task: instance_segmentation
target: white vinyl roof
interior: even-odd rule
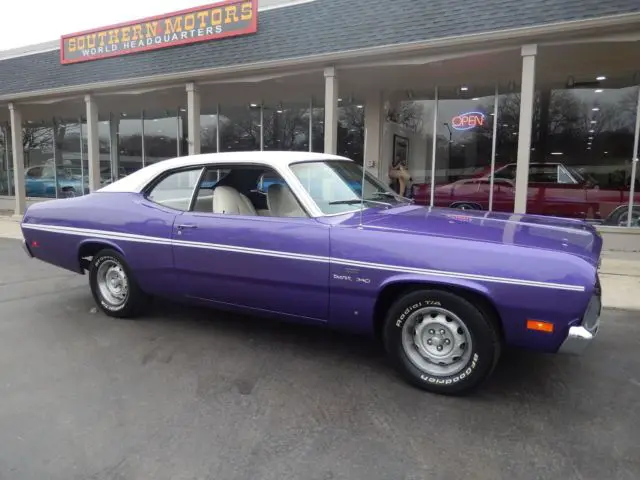
[[[353,161],[348,158],[340,156],[321,153],[286,151],[240,151],[238,152],[229,152],[202,154],[174,158],[158,162],[143,168],[96,191],[99,192],[119,192],[138,193],[142,191],[146,185],[158,175],[168,170],[176,168],[203,165],[228,164],[261,164],[279,171],[284,167],[288,167],[291,163],[325,160],[334,160]]]

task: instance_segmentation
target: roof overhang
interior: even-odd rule
[[[640,24],[640,12],[587,19],[464,35],[415,42],[381,46],[293,58],[213,68],[197,69],[189,71],[144,77],[69,86],[58,88],[19,93],[0,96],[0,102],[7,103],[43,97],[77,95],[101,91],[134,87],[139,88],[181,82],[192,82],[219,77],[241,75],[272,69],[321,69],[327,66],[339,67],[355,63],[370,62],[375,59],[441,52],[460,52],[466,50],[501,48],[515,48],[520,45],[530,43],[550,45],[554,43],[581,42],[587,36],[592,41],[597,41],[605,35],[612,35],[620,41],[628,41],[630,35],[626,29]]]

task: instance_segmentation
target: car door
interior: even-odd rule
[[[177,217],[173,235],[174,259],[180,287],[184,295],[220,304],[276,313],[288,316],[323,321],[327,321],[329,305],[329,227],[309,217],[301,210],[299,215],[285,216],[271,216],[265,192],[257,187],[262,183],[287,185],[285,181],[275,182],[276,171],[260,166],[226,165],[222,176],[219,169],[211,168],[206,171],[195,193],[191,208]],[[242,206],[216,207],[215,202],[226,194],[231,195]],[[262,173],[268,173],[269,182],[262,182]]]

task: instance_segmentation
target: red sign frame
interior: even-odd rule
[[[143,52],[208,41],[214,41],[220,39],[256,33],[258,24],[258,0],[225,0],[220,2],[149,17],[93,29],[63,35],[60,39],[60,64],[72,64],[122,56],[130,54]],[[247,26],[236,30],[226,31],[209,35],[164,42],[133,49],[127,49],[74,58],[65,58],[65,41],[72,38],[95,34],[106,34],[110,31],[124,27],[130,27],[158,21],[165,21],[174,17],[227,7],[236,4],[246,4],[251,3],[252,15]]]

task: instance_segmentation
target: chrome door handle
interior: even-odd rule
[[[180,224],[182,225],[178,225],[177,228],[178,230],[189,229],[193,229],[197,228],[197,225],[193,224]]]

